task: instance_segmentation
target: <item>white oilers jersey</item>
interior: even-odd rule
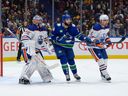
[[[33,31],[26,29],[24,33],[23,32],[22,36],[21,40],[23,41],[26,41],[27,43],[27,40],[31,40],[35,41],[35,48],[38,49],[46,49],[47,47],[47,42],[48,36],[47,35],[47,31]],[[34,46],[34,45],[33,44],[33,46]]]
[[[89,37],[90,37],[92,41],[96,39],[100,40],[101,42],[105,42],[105,39],[108,38],[109,26],[103,27],[99,24],[97,23],[98,24],[94,24],[93,28],[91,29],[89,33]]]

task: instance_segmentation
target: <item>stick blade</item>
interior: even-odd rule
[[[51,70],[57,68],[55,67],[59,67],[59,63],[55,63],[57,64],[54,64],[50,66],[48,66],[48,69]]]
[[[122,43],[126,38],[125,36],[123,37],[122,38],[118,43]]]
[[[127,38],[125,36],[121,38],[122,39],[117,42],[111,42],[114,43],[121,43]]]

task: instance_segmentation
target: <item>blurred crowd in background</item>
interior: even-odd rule
[[[98,22],[98,17],[99,19],[100,14],[107,14],[111,18],[110,27],[111,25],[110,35],[111,37],[128,36],[128,1],[126,0],[111,0],[112,1],[110,4],[110,0],[58,0],[54,0],[54,15],[54,23],[57,22],[57,23],[61,22],[61,16],[64,14],[65,10],[71,15],[73,23],[75,23],[78,28],[86,35],[88,35],[88,33],[92,26],[95,22]],[[18,27],[24,24],[24,22],[27,22],[27,24],[30,24],[33,16],[38,14],[38,15],[42,16],[44,26],[48,24],[48,25],[52,27],[52,6],[53,0],[27,0],[27,7],[26,9],[25,0],[2,0],[2,24],[3,26],[2,31],[4,32],[4,36],[10,36],[12,35],[8,32],[7,32],[6,28],[9,28],[12,32],[16,33],[18,29]],[[110,10],[110,6],[111,8],[113,10]],[[112,3],[112,6],[109,5]],[[82,4],[82,8],[81,6]]]

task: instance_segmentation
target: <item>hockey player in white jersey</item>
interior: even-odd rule
[[[50,71],[49,70],[42,57],[43,57],[42,52],[41,54],[41,49],[47,49],[48,52],[51,52],[48,49],[47,45],[48,43],[47,32],[46,28],[42,27],[41,24],[42,18],[39,16],[37,15],[33,17],[33,24],[29,25],[25,31],[22,35],[21,40],[22,40],[23,48],[22,46],[24,60],[26,63],[26,65],[24,67],[21,75],[19,81],[20,84],[30,84],[30,78],[34,72],[36,70],[37,70],[41,77],[44,83],[45,82],[51,82],[52,78],[53,78]]]
[[[106,15],[104,14],[100,16],[99,19],[99,23],[94,24],[89,34],[89,36],[94,43],[95,43],[95,47],[91,48],[92,47],[88,48],[89,51],[95,59],[99,66],[99,71],[100,69],[101,76],[103,80],[110,81],[111,79],[111,78],[108,73],[107,70],[107,62],[108,56],[106,52],[106,49],[111,46],[112,43],[111,42],[109,36],[108,38],[109,28],[109,24],[108,26],[109,22],[109,17]]]

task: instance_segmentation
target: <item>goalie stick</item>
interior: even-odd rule
[[[20,42],[21,42],[15,34],[8,28],[5,29],[10,33]]]
[[[36,59],[38,58],[39,60],[41,63],[46,65],[49,70],[50,68],[50,70],[55,68],[59,66],[59,64],[57,63],[54,64],[49,66],[45,63],[43,59],[41,61],[40,58],[39,59],[38,56],[35,56]],[[13,32],[8,28],[6,30],[10,33],[20,42],[21,42]]]
[[[43,64],[50,70],[51,70],[59,66],[59,64],[57,63],[54,64],[49,66],[44,62],[44,60],[39,58],[38,55],[36,55],[34,56],[37,61],[39,60],[42,64]]]

